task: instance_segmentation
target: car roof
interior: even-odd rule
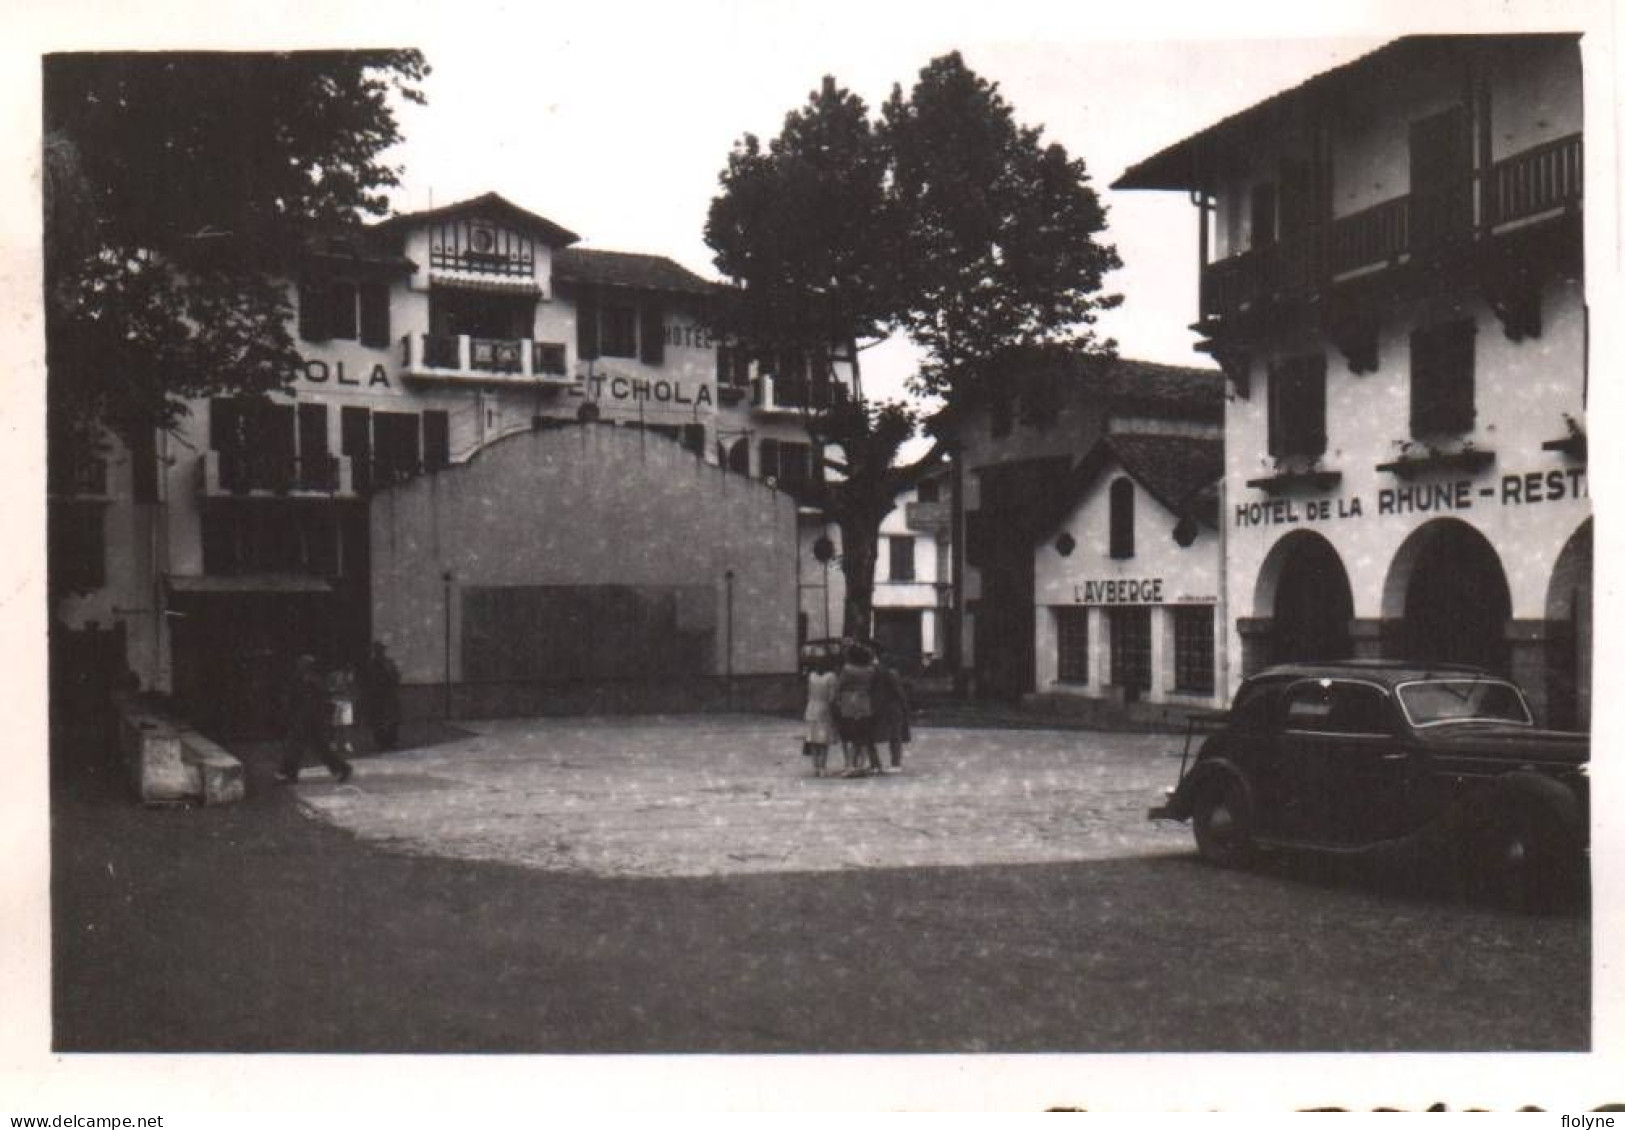
[[[1480,667],[1455,663],[1426,663],[1414,660],[1378,659],[1347,659],[1316,663],[1294,663],[1272,666],[1251,676],[1247,682],[1283,682],[1303,678],[1353,678],[1376,683],[1392,688],[1400,683],[1454,676],[1464,676],[1499,679],[1499,675]]]

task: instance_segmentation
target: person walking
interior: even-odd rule
[[[894,668],[877,658],[875,680],[876,740],[884,739],[889,746],[890,768],[901,771],[902,746],[911,740],[909,721],[910,706],[904,681]]]
[[[835,707],[841,739],[852,746],[854,766],[848,769],[846,775],[859,776],[882,772],[875,739],[876,725],[874,691],[875,671],[872,653],[861,644],[855,644],[847,651],[847,659],[837,678]]]
[[[347,781],[353,774],[353,767],[333,751],[332,744],[333,707],[325,684],[319,673],[313,656],[301,655],[296,662],[293,677],[288,690],[285,713],[287,728],[283,759],[276,779],[282,783],[297,784],[307,753],[313,752],[339,783]]]
[[[814,777],[825,777],[830,743],[836,739],[833,705],[838,677],[826,661],[821,659],[810,662],[807,689],[807,703],[804,715],[806,749],[813,759]]]
[[[363,668],[361,686],[364,708],[367,713],[376,750],[394,749],[399,739],[400,712],[399,691],[400,675],[398,667],[388,655],[384,642],[374,641],[371,656]]]

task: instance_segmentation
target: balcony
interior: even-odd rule
[[[211,450],[201,456],[198,463],[200,493],[207,498],[270,498],[349,499],[357,497],[350,458],[341,456],[326,455],[305,459],[272,453],[219,451]]]
[[[1265,246],[1203,266],[1199,309],[1204,320],[1228,318],[1269,302],[1310,297],[1328,290],[1332,284],[1404,264],[1420,254],[1481,243],[1512,230],[1565,214],[1579,207],[1583,193],[1583,144],[1578,133],[1515,154],[1434,193],[1397,197]]]
[[[845,401],[848,395],[846,387],[837,381],[826,378],[813,380],[771,375],[756,377],[751,383],[751,411],[765,415],[786,414],[796,415],[829,409]]]
[[[569,373],[566,347],[563,343],[457,335],[410,334],[402,338],[402,360],[404,375],[418,380],[484,384],[511,384],[519,382],[547,387],[564,388],[576,383]]]

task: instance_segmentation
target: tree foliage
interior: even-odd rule
[[[287,329],[291,310],[279,278],[310,231],[382,214],[400,173],[380,158],[400,137],[392,98],[422,101],[417,85],[429,68],[415,51],[256,53],[75,54],[47,56],[44,69],[45,262],[49,432],[53,459],[71,460],[94,450],[104,429],[129,437],[176,424],[188,398],[221,393],[258,394],[286,386],[300,360]]]
[[[749,133],[732,150],[709,214],[705,236],[731,286],[715,319],[720,332],[762,355],[790,349],[827,362],[831,345],[860,344],[902,329],[927,355],[912,390],[942,396],[952,405],[979,397],[998,376],[1000,358],[1027,347],[1059,344],[1086,351],[1110,351],[1092,330],[1097,314],[1119,300],[1100,294],[1106,272],[1120,265],[1113,247],[1098,241],[1106,219],[1083,162],[1018,122],[995,85],[974,74],[956,51],[931,61],[908,96],[896,86],[876,123],[861,100],[828,77],[766,147]],[[868,405],[859,399],[809,410],[806,423],[816,445],[839,451],[823,502],[841,529],[848,597],[845,633],[867,634],[879,525],[900,495],[942,454],[939,447],[910,468],[892,465],[919,421],[907,404]]]
[[[1122,265],[1113,247],[1097,240],[1107,223],[1083,161],[1071,157],[1060,143],[1044,143],[1041,128],[1020,125],[995,84],[976,75],[955,51],[931,61],[906,99],[898,85],[883,108],[882,133],[893,159],[892,196],[907,222],[901,273],[908,279],[901,326],[928,357],[917,379],[919,390],[943,395],[952,403],[996,377],[999,356],[1029,346],[1058,343],[1084,351],[1112,348],[1092,331],[1099,312],[1119,304],[1119,296],[1099,294],[1107,272]]]

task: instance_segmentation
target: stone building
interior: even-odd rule
[[[1217,370],[1171,366],[1127,359],[1095,362],[1061,350],[1040,350],[1013,361],[991,397],[938,414],[931,427],[940,436],[952,436],[962,467],[963,534],[954,573],[952,629],[959,635],[960,661],[976,696],[1014,700],[1039,690],[1033,546],[1062,519],[1061,498],[1077,467],[1108,434],[1152,434],[1218,438],[1223,417],[1223,379]]]
[[[1232,683],[1269,662],[1353,655],[1477,663],[1516,677],[1544,721],[1585,726],[1590,716],[1592,526],[1586,473],[1587,317],[1582,249],[1583,121],[1580,44],[1574,34],[1407,37],[1257,104],[1130,167],[1114,187],[1179,191],[1200,209],[1199,331],[1228,379],[1224,500]]]

